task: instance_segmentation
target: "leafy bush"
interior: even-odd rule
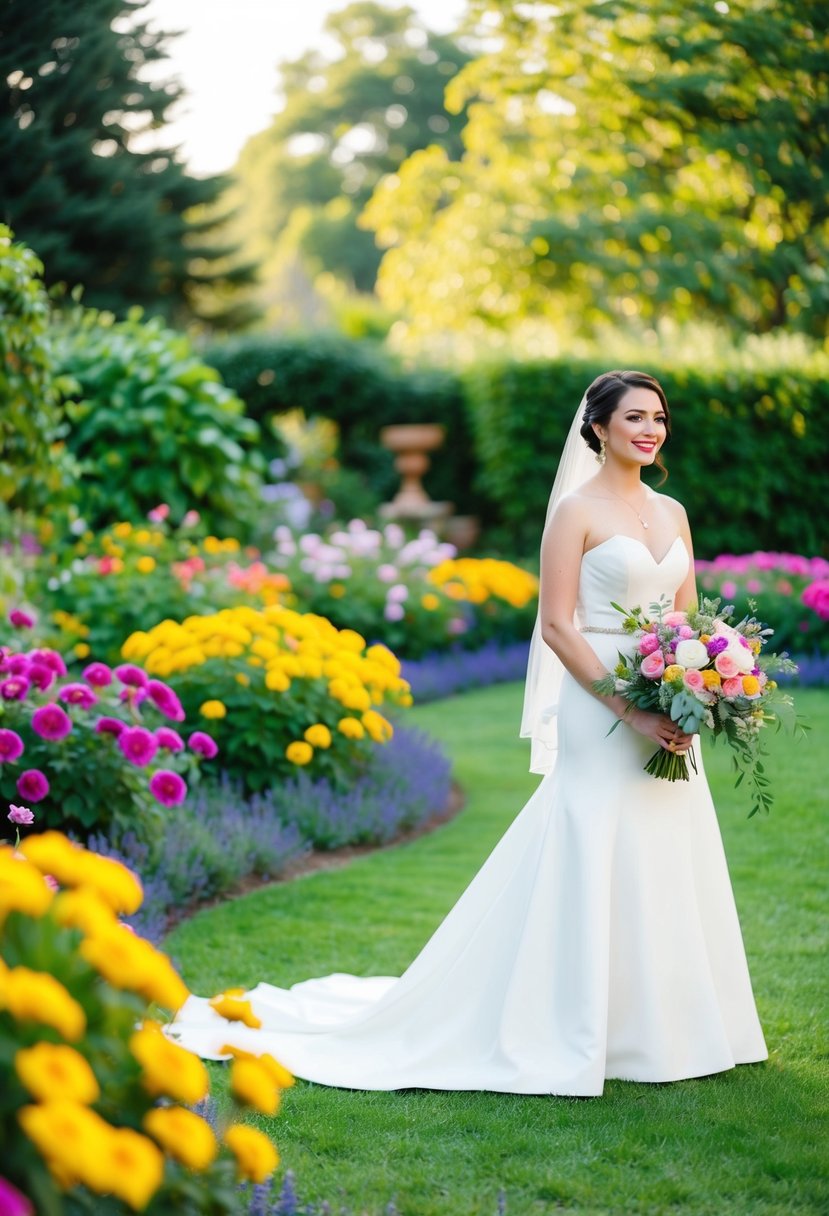
[[[829,383],[823,374],[779,368],[766,371],[753,367],[734,370],[652,367],[665,389],[674,421],[673,436],[665,448],[665,461],[671,473],[664,492],[676,496],[688,510],[699,556],[708,556],[734,548],[738,538],[747,536],[763,548],[821,553],[827,541],[822,513],[813,506],[822,500],[829,454],[829,432],[823,423],[829,408]],[[585,387],[608,366],[595,360],[486,364],[473,369],[465,380],[479,466],[479,488],[497,503],[502,523],[497,542],[511,551],[537,554],[549,494],[564,439]]]
[[[775,628],[770,647],[777,652],[785,651],[799,655],[814,652],[829,655],[829,561],[821,558],[807,558],[796,554],[758,551],[743,555],[722,554],[710,561],[697,561],[697,580],[699,588],[735,605],[737,619],[750,613],[750,600],[756,601],[756,614]]]
[[[433,499],[455,501],[457,511],[467,512],[475,506],[469,491],[475,460],[459,382],[453,374],[437,369],[403,368],[375,344],[349,340],[333,334],[293,335],[251,335],[212,345],[203,355],[244,402],[249,416],[261,424],[263,450],[268,459],[282,455],[284,450],[272,427],[272,418],[293,409],[301,409],[310,418],[321,414],[339,425],[342,465],[365,476],[378,498],[386,501],[399,485],[391,453],[379,446],[379,428],[393,423],[438,422],[446,426],[446,444],[434,454],[431,468],[423,481]]]
[[[188,509],[197,508],[209,530],[244,531],[255,517],[259,502],[261,459],[254,449],[260,432],[234,393],[222,384],[219,375],[195,356],[187,338],[165,327],[160,319],[143,320],[139,309],[131,312],[127,320],[117,322],[108,314],[76,309],[64,315],[55,326],[60,368],[75,384],[65,404],[70,427],[66,441],[79,463],[82,475],[78,488],[82,516],[95,529],[119,519],[139,519],[158,503],[167,503],[179,519]]]
[[[162,1026],[149,1015],[151,1003],[173,1012],[187,999],[188,991],[166,956],[117,921],[118,913],[135,913],[142,902],[140,884],[125,866],[79,848],[58,832],[26,838],[19,851],[0,845],[0,1140],[4,1148],[0,1200],[17,1204],[11,1211],[52,1216],[94,1211],[97,1216],[121,1216],[139,1209],[153,1216],[174,1212],[189,1216],[230,1216],[239,1209],[234,1175],[261,1184],[279,1161],[275,1149],[262,1133],[242,1124],[225,1125],[218,1135],[190,1106],[207,1098],[210,1082],[203,1062],[165,1037]],[[246,1101],[271,1113],[280,1088],[293,1079],[268,1056],[251,1058],[261,1092]],[[243,1106],[231,1077],[234,1119]]]
[[[162,807],[180,803],[188,795],[186,778],[196,779],[200,760],[215,753],[215,746],[205,731],[191,734],[189,750],[176,728],[182,729],[184,713],[174,692],[161,681],[149,681],[143,670],[125,664],[113,673],[104,663],[89,664],[79,682],[69,678],[60,654],[47,648],[13,651],[4,646],[0,655],[0,798],[37,806],[41,824],[87,834],[92,831],[128,826],[143,839],[152,839],[164,826]],[[153,731],[146,726],[143,715],[149,708],[165,723]]]
[[[71,465],[60,443],[62,414],[60,404],[60,389],[66,385],[60,380],[49,332],[49,301],[42,281],[43,265],[31,250],[22,243],[13,243],[11,229],[0,223],[0,435],[0,501],[16,509],[43,508],[48,501],[53,509],[57,498],[68,490]]]
[[[400,663],[389,649],[379,645],[366,648],[365,639],[352,629],[338,630],[323,617],[275,605],[260,611],[244,606],[178,622],[166,620],[150,630],[134,633],[123,645],[124,658],[142,663],[151,676],[173,677],[186,711],[206,717],[219,745],[224,769],[251,791],[263,790],[304,765],[342,787],[362,771],[375,745],[385,743],[394,732],[390,722],[375,708],[387,699],[394,705],[412,704],[408,684],[399,677]]]

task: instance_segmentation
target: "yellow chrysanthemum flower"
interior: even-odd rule
[[[274,1084],[282,1089],[291,1087],[296,1083],[293,1074],[268,1053],[257,1055],[240,1048],[230,1045],[226,1045],[221,1048],[221,1055],[230,1055],[237,1060],[250,1060],[255,1061],[268,1072]]]
[[[198,1171],[206,1170],[218,1154],[218,1143],[212,1130],[205,1120],[193,1112],[177,1106],[152,1108],[143,1118],[143,1127],[164,1150],[167,1154],[180,1162],[188,1168]]]
[[[109,1172],[104,1160],[104,1151],[114,1129],[93,1110],[83,1104],[66,1100],[50,1100],[39,1104],[24,1106],[17,1111],[18,1121],[25,1135],[38,1149],[59,1187],[69,1189],[80,1182],[99,1193],[109,1189]]]
[[[120,539],[127,539],[131,534],[133,530],[133,525],[129,522],[124,521],[116,524],[112,527],[113,534]]]
[[[332,736],[329,728],[324,723],[315,723],[308,727],[303,733],[304,739],[315,748],[327,749],[331,746],[332,740]]]
[[[204,717],[210,719],[222,719],[226,717],[227,713],[227,708],[223,702],[217,699],[213,699],[205,702],[200,706],[199,713]]]
[[[362,714],[362,722],[370,736],[375,742],[384,743],[393,737],[393,728],[391,723],[375,710],[370,709]]]
[[[34,1098],[41,1101],[66,1100],[88,1105],[94,1103],[100,1095],[100,1089],[93,1070],[84,1056],[70,1046],[40,1042],[33,1046],[17,1050],[14,1059],[14,1067],[20,1081]]]
[[[0,924],[10,911],[19,911],[34,917],[40,917],[48,910],[53,899],[53,894],[40,870],[24,858],[16,856],[14,850],[7,846],[0,846]]]
[[[300,766],[310,763],[313,757],[313,749],[307,741],[295,740],[288,745],[285,750],[285,756],[290,763]]]
[[[420,600],[422,607],[428,611],[436,611],[440,606],[440,600],[438,596],[433,593],[429,592],[422,595]]]
[[[140,1133],[128,1128],[116,1128],[104,1143],[102,1163],[109,1176],[106,1189],[124,1201],[137,1212],[144,1209],[162,1184],[164,1171],[164,1156],[155,1143]]]
[[[716,688],[721,686],[722,682],[721,676],[714,668],[701,671],[704,687],[707,689]]]
[[[189,996],[187,988],[173,967],[168,957],[144,939],[133,933],[123,925],[117,923],[86,938],[80,945],[80,953],[107,981],[117,988],[136,992],[172,1011],[177,1011]]]
[[[73,647],[73,652],[78,659],[86,659],[91,653],[91,647],[85,642],[78,642]]]
[[[129,1041],[129,1050],[141,1066],[143,1086],[153,1095],[163,1095],[191,1106],[208,1095],[209,1080],[206,1068],[200,1058],[172,1041],[163,1033],[158,1023],[146,1021],[142,1027],[132,1035]]]
[[[751,674],[742,675],[742,685],[743,691],[746,696],[754,696],[758,694],[760,690],[759,680]]]
[[[139,573],[146,574],[152,573],[156,567],[156,559],[149,555],[141,555],[136,562],[136,567]]]
[[[345,737],[356,740],[359,740],[365,737],[365,728],[358,718],[347,716],[340,719],[338,723],[338,729]]]
[[[253,1108],[266,1115],[274,1115],[280,1107],[280,1093],[269,1071],[254,1059],[235,1059],[232,1065],[230,1081],[233,1095],[240,1102]]]
[[[72,842],[62,833],[55,831],[48,831],[43,833],[31,835],[21,842],[18,850],[43,874],[51,874],[61,885],[70,886],[80,885],[83,869],[83,849]]]
[[[279,1157],[276,1149],[266,1135],[251,1127],[238,1124],[231,1126],[225,1134],[224,1141],[234,1154],[237,1165],[237,1175],[240,1180],[247,1179],[257,1184],[262,1184],[277,1167],[279,1163]]]
[[[54,976],[45,972],[34,971],[21,965],[10,969],[5,973],[0,984],[0,1009],[5,1008],[17,1021],[31,1021],[54,1028],[64,1038],[71,1042],[76,1042],[82,1037],[86,1029],[86,1013],[81,1005]]]
[[[272,691],[279,692],[285,692],[290,688],[291,682],[286,673],[280,668],[270,668],[265,675],[265,683],[267,688]]]
[[[667,682],[680,679],[684,676],[685,668],[677,664],[671,664],[665,668],[663,679]]]
[[[254,1013],[250,1002],[239,995],[239,990],[229,990],[212,998],[209,1002],[210,1006],[221,1016],[230,1021],[240,1021],[249,1028],[256,1029],[261,1028],[261,1021]]]

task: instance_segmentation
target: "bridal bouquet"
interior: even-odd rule
[[[621,694],[635,708],[666,713],[686,734],[698,734],[704,725],[731,745],[738,787],[747,775],[753,788],[752,814],[769,810],[772,802],[762,760],[765,754],[760,730],[770,721],[781,727],[783,714],[791,719],[794,703],[769,676],[779,672],[797,672],[797,667],[787,656],[761,653],[774,631],[751,616],[732,624],[733,607],[720,608],[720,599],[703,599],[699,607],[686,612],[669,610],[665,602],[653,603],[646,617],[639,607],[627,610],[614,603],[613,607],[622,614],[624,632],[640,635],[632,655],[619,654],[619,662],[613,672],[593,685],[603,695]],[[688,759],[696,772],[693,748],[685,755],[660,747],[645,765],[645,772],[672,781],[689,779]]]

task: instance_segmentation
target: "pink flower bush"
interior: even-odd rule
[[[62,739],[72,731],[73,727],[71,720],[65,711],[58,705],[53,702],[35,709],[30,724],[37,735],[44,739],[54,741]]]
[[[808,585],[802,592],[801,599],[804,605],[816,613],[821,620],[829,621],[829,578],[816,580]]]
[[[183,751],[185,747],[184,741],[178,732],[171,728],[167,727],[158,727],[155,732],[155,737],[158,743],[160,749],[175,752]]]
[[[30,663],[27,674],[32,685],[40,691],[48,691],[57,678],[57,673],[51,668],[44,663],[35,660]]]
[[[117,737],[118,746],[126,758],[133,764],[139,767],[144,767],[152,761],[158,749],[158,742],[153,733],[146,728],[141,726],[126,727]]]
[[[195,731],[190,736],[188,742],[190,749],[208,759],[214,758],[218,752],[218,746],[213,738],[205,732],[199,731]]]
[[[185,717],[185,712],[177,695],[165,682],[155,679],[150,679],[146,686],[146,691],[149,697],[158,710],[167,717],[178,722],[183,721]]]
[[[45,775],[39,769],[30,769],[23,772],[18,779],[16,785],[18,793],[25,801],[36,803],[46,798],[50,790],[50,785]]]
[[[30,629],[34,627],[35,623],[35,618],[23,610],[15,609],[9,613],[9,620],[13,627]]]
[[[58,694],[59,699],[69,704],[76,705],[83,709],[89,709],[98,702],[98,696],[84,683],[70,683],[62,687]]]
[[[117,737],[121,735],[126,728],[126,724],[121,719],[107,716],[102,716],[97,722],[95,727],[96,733],[102,733],[111,734]]]
[[[88,665],[83,672],[83,677],[88,683],[94,687],[102,688],[107,687],[112,683],[113,677],[112,672],[108,665],[104,663],[96,661]]]
[[[148,681],[148,677],[146,673],[143,669],[133,664],[121,664],[115,668],[114,674],[122,684],[134,687],[142,688],[146,688]]]
[[[169,807],[177,805],[183,802],[187,794],[187,785],[179,774],[171,770],[159,769],[152,777],[150,781],[150,790],[154,797],[163,805]]]
[[[28,656],[30,660],[41,663],[53,671],[56,676],[60,677],[67,675],[67,670],[66,665],[61,655],[56,651],[46,648],[30,651]]]
[[[9,729],[0,729],[0,763],[8,763],[13,762],[19,758],[23,753],[24,747],[23,741],[16,731]]]
[[[30,682],[28,678],[22,675],[17,675],[0,682],[0,696],[6,700],[24,700],[29,692]]]

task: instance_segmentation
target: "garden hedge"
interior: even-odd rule
[[[480,508],[470,489],[475,465],[472,438],[465,411],[461,383],[454,374],[436,369],[404,368],[374,343],[347,339],[332,332],[312,335],[274,334],[245,336],[213,345],[203,352],[204,359],[219,372],[225,384],[244,400],[248,415],[262,427],[263,455],[267,458],[281,454],[280,443],[269,424],[276,415],[292,409],[302,409],[308,417],[319,415],[336,421],[340,431],[340,459],[345,466],[361,472],[381,501],[391,497],[399,483],[391,454],[379,446],[379,429],[392,423],[437,422],[446,426],[446,443],[435,455],[424,483],[433,499],[453,501],[459,514]]]
[[[663,490],[684,503],[691,521],[697,556],[712,557],[719,553],[771,548],[813,555],[826,553],[829,537],[823,505],[829,461],[829,385],[824,378],[785,371],[647,368],[665,386],[674,432],[663,453],[670,474]],[[466,399],[479,464],[478,489],[498,505],[501,532],[516,553],[536,554],[546,507],[561,448],[577,405],[587,385],[608,366],[604,361],[504,363],[475,369],[465,377]],[[658,472],[648,479],[658,484]]]

